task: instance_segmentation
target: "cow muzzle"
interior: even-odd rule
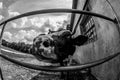
[[[42,36],[38,38],[40,39],[38,41],[37,39],[34,43],[34,48],[35,48],[37,53],[35,53],[39,56],[45,57],[45,58],[57,60],[57,57],[54,51],[55,48],[53,39],[49,37],[43,36]],[[40,42],[40,40],[41,40],[41,41]]]

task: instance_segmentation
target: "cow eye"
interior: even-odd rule
[[[45,47],[49,47],[50,45],[48,41],[44,41],[43,44]]]

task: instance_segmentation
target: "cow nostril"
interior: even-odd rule
[[[48,41],[44,41],[43,44],[45,47],[49,47],[50,45]]]
[[[44,49],[40,49],[40,52],[44,52]]]

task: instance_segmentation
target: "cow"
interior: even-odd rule
[[[68,57],[73,55],[75,51],[76,47],[76,46],[80,46],[84,44],[88,39],[88,37],[83,35],[80,35],[75,38],[72,37],[72,35],[71,31],[65,29],[61,29],[57,31],[50,32],[47,34],[40,34],[36,37],[34,38],[33,43],[33,54],[38,60],[42,60],[54,63],[60,63],[61,65],[64,63],[64,59],[65,61]]]

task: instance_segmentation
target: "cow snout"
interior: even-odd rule
[[[39,52],[44,52],[44,49],[43,48],[39,48]]]

